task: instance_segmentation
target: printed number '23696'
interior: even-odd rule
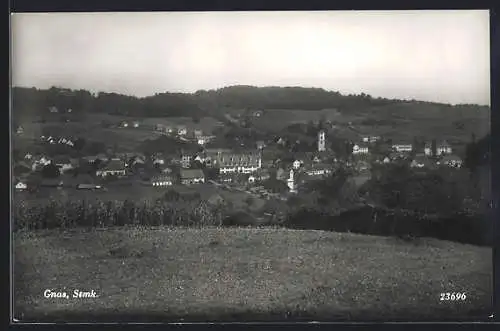
[[[448,292],[446,293],[440,293],[440,301],[462,301],[466,300],[466,294],[462,292]]]

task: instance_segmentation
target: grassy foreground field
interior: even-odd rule
[[[180,228],[117,228],[101,230],[46,231],[15,234],[15,315],[19,320],[55,321],[99,321],[132,320],[136,321],[269,320],[439,320],[474,319],[488,315],[491,304],[491,249],[426,239],[408,243],[397,239],[316,231],[298,231],[281,229],[219,228],[194,229]],[[44,298],[43,294],[46,289],[65,291],[71,296],[74,289],[97,292],[98,298]],[[439,300],[441,292],[466,292],[466,301],[447,302]]]

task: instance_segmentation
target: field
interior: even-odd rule
[[[54,122],[40,123],[27,121],[22,123],[25,132],[21,136],[17,135],[14,136],[14,147],[21,148],[31,143],[33,139],[38,139],[43,133],[43,129],[49,127],[54,128],[58,135],[70,137],[83,137],[89,140],[100,141],[105,142],[110,145],[116,144],[124,150],[133,150],[143,141],[149,139],[156,139],[160,134],[151,129],[157,124],[163,124],[169,126],[185,125],[192,129],[200,129],[207,134],[211,134],[221,123],[210,117],[205,117],[200,119],[199,123],[194,123],[191,118],[178,117],[160,118],[135,118],[120,116],[115,116],[104,114],[88,114],[83,121],[79,122],[62,123]],[[147,127],[131,128],[103,128],[101,124],[103,120],[116,125],[124,121],[139,121],[141,125]]]
[[[74,188],[63,188],[59,189],[53,188],[40,188],[36,193],[20,192],[15,192],[14,197],[15,201],[24,201],[28,204],[46,204],[49,199],[60,200],[86,200],[91,201],[98,199],[103,201],[114,200],[127,200],[136,201],[153,200],[163,197],[165,193],[168,189],[153,187],[150,185],[140,183],[124,186],[103,184],[108,190],[78,190]],[[199,185],[188,187],[181,185],[177,185],[170,187],[177,191],[182,192],[198,192],[204,199],[208,199],[212,194],[219,194],[226,202],[231,202],[234,208],[241,209],[247,206],[246,200],[250,195],[245,192],[228,191],[209,184]],[[264,204],[264,200],[257,198],[253,198],[252,203],[249,207],[253,210],[260,209]]]
[[[388,138],[412,141],[414,137],[424,136],[428,139],[448,139],[450,143],[456,142],[460,144],[471,141],[471,133],[475,133],[477,137],[481,137],[490,131],[489,111],[477,111],[443,108],[439,106],[423,104],[399,104],[359,110],[351,113],[334,110],[311,111],[307,110],[265,110],[262,116],[254,120],[255,125],[259,128],[272,131],[278,131],[293,123],[306,123],[310,121],[316,121],[322,118],[333,121],[338,127],[333,131],[340,136],[347,139],[359,139],[365,135],[380,135]],[[458,123],[463,124],[463,128],[455,127]],[[347,127],[350,122],[352,128]]]
[[[409,243],[390,238],[313,231],[237,228],[226,229],[152,228],[116,228],[100,230],[44,231],[28,233],[16,233],[14,238],[15,268],[15,315],[19,320],[55,321],[121,321],[284,320],[409,320],[466,320],[483,318],[490,313],[492,270],[490,249],[428,239]],[[442,292],[466,292],[466,299],[462,301],[439,301]],[[68,293],[69,298],[46,298],[42,295],[46,289]],[[72,298],[73,289],[97,293],[97,298]]]

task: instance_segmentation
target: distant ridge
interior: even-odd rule
[[[333,109],[349,113],[391,105],[415,104],[437,106],[444,109],[464,108],[489,109],[489,106],[473,105],[454,105],[424,101],[391,99],[376,97],[363,93],[356,95],[344,95],[339,92],[326,90],[322,88],[300,87],[288,86],[284,87],[274,86],[260,87],[248,85],[234,85],[211,90],[199,90],[193,93],[176,93],[166,92],[144,97],[138,97],[116,93],[107,93],[103,92],[95,93],[85,90],[74,90],[58,87],[43,89],[20,87],[14,87],[12,91],[13,111],[17,114],[38,114],[49,107],[70,108],[78,112],[99,112],[113,114],[150,117],[159,116],[203,116],[210,112],[216,112],[223,108],[244,109],[314,110]]]

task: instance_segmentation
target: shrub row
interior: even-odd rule
[[[232,212],[222,205],[211,205],[202,200],[169,202],[163,201],[152,202],[114,201],[97,201],[92,202],[82,201],[50,201],[47,205],[29,206],[22,202],[14,205],[14,230],[26,230],[83,227],[104,227],[134,225],[156,226],[161,225],[194,227],[213,226],[249,226],[256,225],[257,221],[252,215],[241,212]],[[282,226],[287,228],[349,232],[372,235],[407,237],[429,237],[477,245],[490,245],[492,241],[491,230],[485,217],[457,214],[453,217],[441,218],[406,212],[393,212],[377,208],[366,207],[344,212],[339,215],[330,215],[318,209],[310,208],[302,208],[287,216],[283,221],[258,222],[262,226]]]
[[[153,226],[157,225],[186,226],[211,226],[223,225],[224,216],[222,206],[210,205],[203,201],[183,201],[174,203],[162,201],[151,202],[117,201],[101,201],[97,200],[92,202],[83,200],[81,201],[51,201],[47,204],[30,206],[21,201],[15,204],[13,209],[14,225],[14,230],[26,230],[83,227],[103,227],[133,225],[142,225]]]
[[[392,211],[367,206],[359,209],[344,212],[339,215],[329,215],[316,209],[302,209],[287,218],[285,222],[286,227],[298,229],[311,229],[341,232],[349,232],[372,235],[403,237],[407,238],[428,237],[476,245],[491,245],[492,241],[490,221],[485,215],[472,216],[459,213],[448,217],[441,217],[406,211]]]

